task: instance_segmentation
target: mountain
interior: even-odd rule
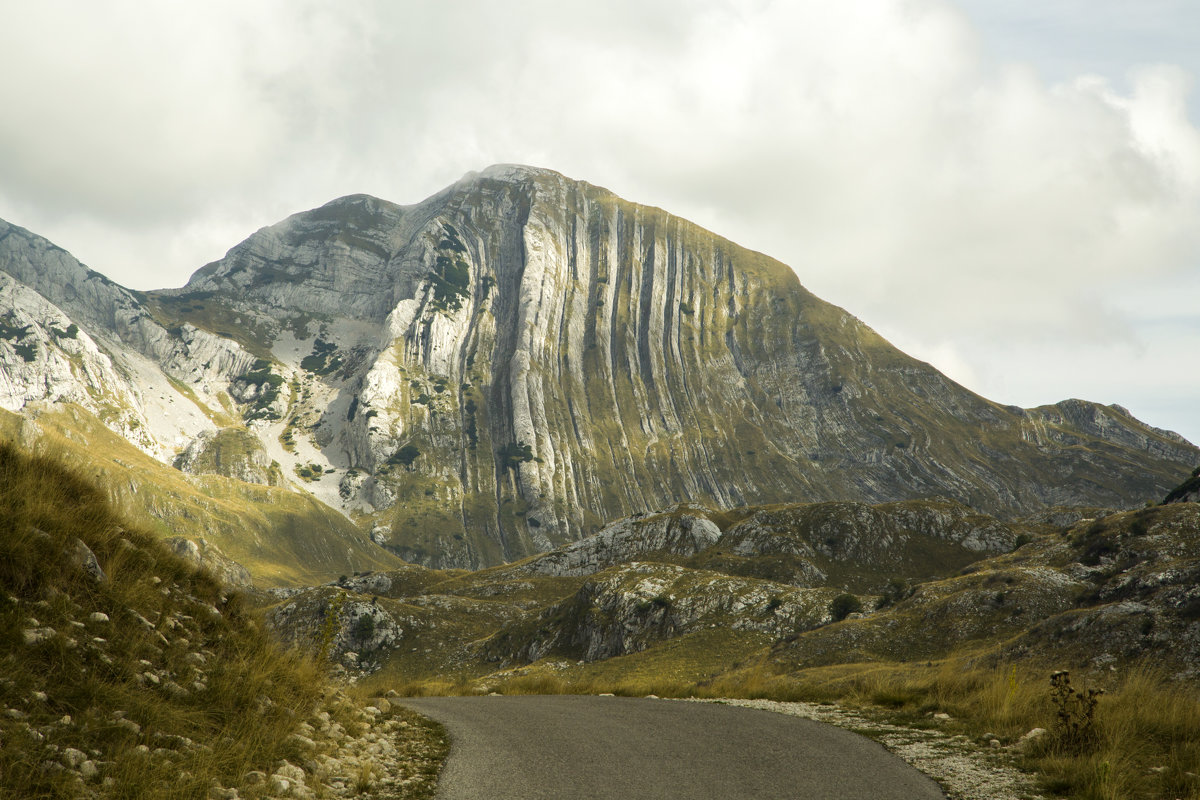
[[[229,377],[249,371],[257,360],[236,342],[188,325],[165,327],[148,312],[142,298],[83,266],[63,250],[24,229],[0,221],[0,410],[0,435],[29,451],[48,451],[91,476],[102,478],[113,496],[146,527],[172,539],[177,550],[200,559],[217,574],[264,586],[318,583],[348,572],[396,566],[397,558],[379,549],[348,518],[306,494],[267,486],[282,483],[279,465],[270,463],[257,433],[252,434],[227,410]]]
[[[436,566],[483,566],[543,552],[596,532],[609,520],[690,502],[723,508],[833,499],[877,503],[938,496],[1004,517],[1058,505],[1132,507],[1161,496],[1200,461],[1200,450],[1174,434],[1145,426],[1123,409],[1075,400],[1029,410],[993,404],[891,346],[861,321],[805,291],[791,268],[662,211],[628,202],[603,189],[542,169],[503,165],[470,175],[418,205],[401,206],[363,195],[349,196],[260,230],[178,289],[139,293],[116,286],[48,243],[14,226],[0,226],[0,291],[11,311],[0,318],[1,403],[15,411],[67,398],[161,460],[242,480],[291,485],[342,511],[401,558]]]

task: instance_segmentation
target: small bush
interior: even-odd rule
[[[352,633],[353,637],[356,641],[363,642],[369,641],[375,632],[375,618],[368,614],[364,614],[358,618],[353,628]]]
[[[904,579],[892,578],[884,588],[880,597],[876,604],[877,610],[891,606],[904,600],[911,596],[914,590]]]
[[[397,450],[388,460],[387,464],[398,464],[411,471],[415,461],[421,454],[420,448],[409,442]]]
[[[830,604],[830,612],[834,622],[843,620],[852,613],[857,613],[862,611],[862,605],[860,601],[856,596],[847,593],[843,593],[834,598]]]
[[[515,441],[499,447],[498,454],[501,466],[503,470],[518,468],[524,463],[536,460],[533,454],[531,446],[521,441]]]

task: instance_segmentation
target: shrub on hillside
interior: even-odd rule
[[[860,601],[856,596],[847,593],[843,593],[834,598],[830,604],[830,612],[834,622],[840,621],[844,619],[852,613],[857,613],[862,611],[862,605]]]

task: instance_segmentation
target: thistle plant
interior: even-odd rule
[[[1097,743],[1098,735],[1095,722],[1095,714],[1098,701],[1104,690],[1097,688],[1090,688],[1085,691],[1078,691],[1071,685],[1069,671],[1060,669],[1051,675],[1051,701],[1056,709],[1055,733],[1060,747],[1069,752],[1082,752],[1093,748]]]

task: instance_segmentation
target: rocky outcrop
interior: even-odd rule
[[[1200,671],[1200,569],[1195,556],[1200,535],[1200,508],[1190,504],[1156,507],[1083,520],[1050,535],[1039,537],[1012,553],[981,561],[946,579],[924,582],[880,611],[860,619],[803,632],[776,647],[774,658],[791,669],[858,660],[921,660],[939,658],[961,646],[989,647],[995,661],[1046,660],[1100,667],[1137,663],[1150,659],[1179,677],[1194,678]]]
[[[947,500],[903,502],[870,506],[859,503],[821,503],[762,509],[728,529],[720,540],[721,546],[740,556],[790,555],[799,557],[812,564],[821,578],[832,565],[853,566],[857,571],[886,571],[908,575],[933,561],[966,563],[988,554],[1009,552],[1020,535],[1020,529]]]
[[[1115,409],[1075,401],[1029,412],[989,403],[893,348],[855,318],[805,292],[790,269],[661,211],[625,202],[605,190],[544,170],[503,165],[470,176],[419,205],[402,207],[364,196],[347,197],[262,230],[178,290],[158,296],[164,308],[200,304],[276,333],[307,382],[325,387],[323,405],[311,407],[315,440],[334,464],[356,471],[340,488],[391,528],[390,546],[406,558],[434,565],[481,565],[549,549],[600,529],[605,521],[690,500],[719,507],[804,500],[852,499],[876,503],[939,494],[993,513],[1030,512],[1045,504],[1129,505],[1162,493],[1179,462],[1195,460],[1196,449]]]
[[[242,588],[250,587],[252,583],[251,575],[245,567],[227,556],[214,544],[202,538],[194,540],[183,537],[171,537],[165,540],[166,546],[176,555],[195,568],[206,570],[225,585]]]
[[[534,662],[550,653],[591,661],[639,652],[657,643],[706,628],[721,626],[737,630],[763,633],[777,639],[790,632],[811,629],[829,621],[829,604],[836,592],[828,589],[806,590],[671,565],[633,562],[606,571],[586,581],[574,595],[546,609],[535,622],[505,630],[489,639],[483,647],[484,658],[503,664]]]
[[[879,503],[940,495],[989,513],[1015,517],[1049,505],[1136,506],[1167,491],[1200,452],[1175,435],[1146,426],[1118,407],[1071,401],[1028,411],[988,402],[892,347],[858,319],[806,292],[790,268],[662,211],[629,203],[600,188],[545,170],[503,164],[468,176],[422,203],[405,207],[363,195],[348,196],[263,229],[196,273],[184,288],[139,294],[117,287],[48,243],[12,225],[0,229],[0,269],[43,296],[104,349],[127,387],[135,364],[153,364],[163,396],[240,419],[299,485],[371,527],[393,552],[411,561],[443,567],[493,565],[553,549],[601,530],[608,521],[691,502],[717,508],[834,500]],[[164,461],[213,424],[204,418],[153,438]],[[608,563],[600,550],[566,554],[564,570]],[[27,404],[31,377],[6,392]],[[151,425],[161,416],[148,407],[133,417]]]
[[[830,585],[862,591],[878,591],[890,580],[922,580],[950,572],[988,555],[1007,552],[1032,534],[1030,525],[1005,523],[951,501],[937,499],[870,506],[859,503],[794,504],[737,510],[741,521],[727,522],[723,532],[714,520],[729,517],[700,506],[681,505],[672,510],[650,515],[635,515],[610,524],[596,534],[539,555],[504,570],[514,576],[589,576],[617,564],[640,560],[666,561],[725,571],[806,587]]]
[[[533,558],[512,571],[517,574],[560,576],[577,576],[593,574],[613,565],[638,559],[650,553],[684,556],[694,555],[717,543],[721,535],[720,528],[707,517],[714,512],[702,507],[682,505],[670,512],[648,515],[636,515],[607,525],[598,533]]]
[[[298,595],[273,608],[268,615],[268,625],[281,632],[285,641],[294,644],[316,645],[322,655],[350,670],[354,674],[365,674],[378,670],[387,653],[399,644],[404,632],[393,615],[376,601],[368,601],[334,588],[323,588]]]
[[[277,486],[284,483],[278,464],[273,465],[259,438],[243,428],[226,428],[215,431],[205,431],[195,438],[174,461],[174,467],[190,474],[216,474],[250,483]]]

